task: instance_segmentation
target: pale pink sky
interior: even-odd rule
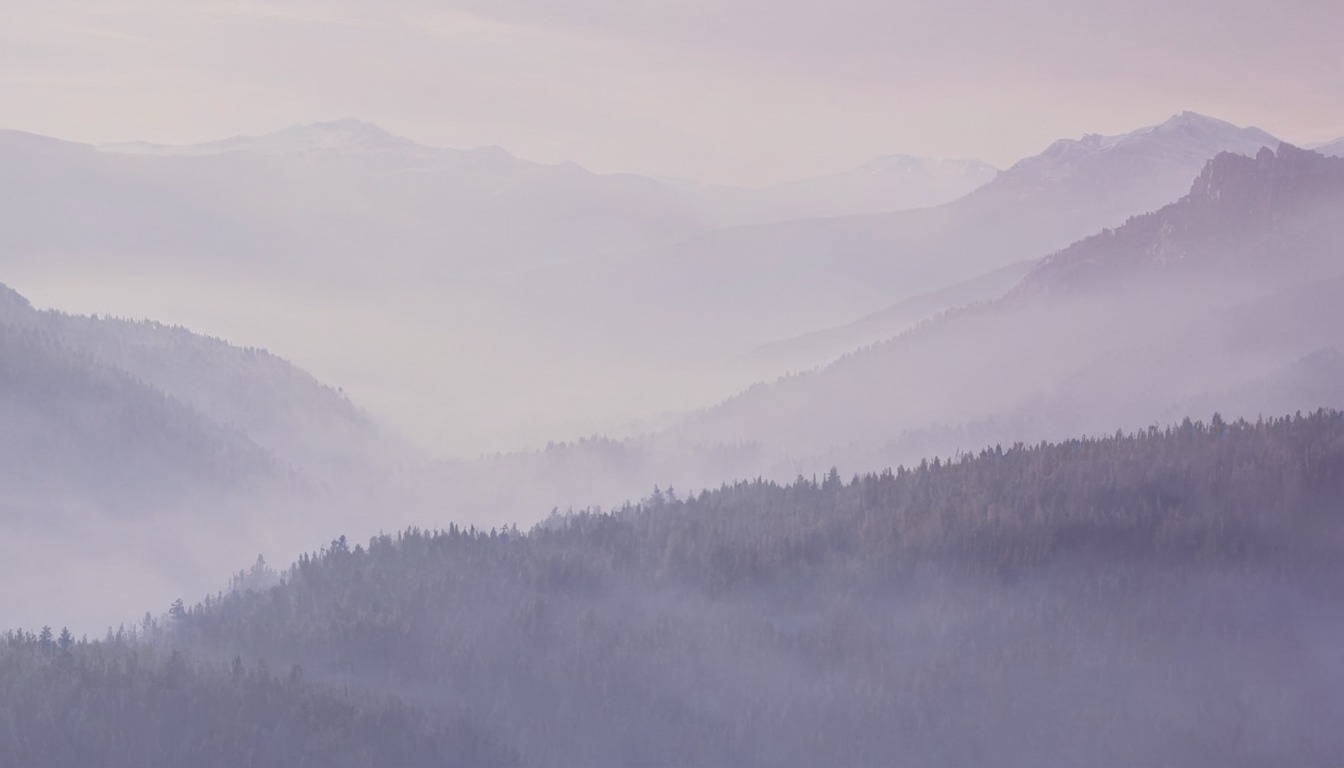
[[[597,171],[627,171],[729,183],[765,183],[842,169],[883,153],[980,158],[1004,166],[1062,136],[1123,132],[1188,109],[1263,129],[1307,145],[1344,135],[1344,3],[1337,0],[1129,0],[1125,2],[969,0],[379,0],[0,0],[0,125],[83,141],[148,140],[179,143],[266,132],[291,124],[355,116],[429,144],[458,147],[498,144],[532,160],[578,162]]]

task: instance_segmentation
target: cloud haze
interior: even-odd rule
[[[785,180],[847,167],[884,152],[976,157],[1004,166],[1062,135],[1119,131],[1187,108],[1261,127],[1305,145],[1344,133],[1344,103],[1332,97],[1344,76],[1344,50],[1338,44],[1344,8],[1334,2],[1117,2],[1081,4],[1050,0],[1025,3],[840,0],[836,2],[541,2],[537,0],[366,3],[257,0],[247,2],[65,1],[6,8],[0,48],[0,125],[92,142],[137,139],[183,142],[265,131],[296,122],[356,115],[427,143],[450,146],[503,145],[524,156],[547,161],[576,160],[589,167],[747,184]]]

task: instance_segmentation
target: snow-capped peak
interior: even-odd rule
[[[413,142],[394,136],[376,125],[352,118],[294,126],[253,139],[250,143],[253,149],[286,152],[296,152],[338,150],[376,151],[408,145],[415,146]]]
[[[1173,157],[1184,157],[1200,163],[1220,152],[1254,155],[1261,146],[1278,146],[1279,139],[1255,127],[1239,127],[1230,123],[1185,110],[1163,122],[1118,135],[1086,134],[1079,139],[1061,139],[1054,142],[1041,154],[1024,159],[1010,168],[1009,173],[1016,175],[1036,171],[1056,171],[1085,159],[1114,152],[1133,153],[1155,153]]]
[[[200,144],[175,146],[143,143],[104,145],[99,149],[112,152],[177,156],[194,156],[244,152],[272,155],[297,154],[319,152],[339,152],[353,154],[395,153],[429,154],[436,150],[390,133],[375,124],[351,118],[340,120],[297,125],[259,136],[242,136]]]
[[[1178,140],[1196,141],[1210,144],[1220,142],[1249,142],[1259,145],[1250,150],[1252,154],[1260,146],[1276,146],[1279,140],[1256,127],[1242,128],[1228,122],[1189,111],[1184,111],[1160,124],[1128,134],[1131,137],[1146,136],[1165,139],[1169,141]]]

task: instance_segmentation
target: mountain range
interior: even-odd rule
[[[463,509],[577,507],[641,496],[653,485],[689,490],[714,486],[730,478],[762,476],[782,481],[835,465],[849,474],[981,447],[1137,428],[1201,412],[1244,418],[1344,404],[1340,290],[1344,288],[1341,160],[1281,144],[1275,152],[1264,147],[1252,157],[1225,152],[1204,163],[1180,200],[1102,231],[1041,259],[1000,295],[942,309],[912,302],[920,311],[902,315],[893,307],[893,335],[873,343],[859,336],[865,323],[835,332],[865,345],[820,368],[754,384],[711,408],[685,413],[644,435],[622,441],[590,440],[559,444],[542,451],[455,465],[440,472],[442,494],[466,500]],[[536,478],[503,491],[503,477]],[[866,321],[881,327],[885,314]]]
[[[1328,156],[1344,156],[1344,137],[1329,143],[1316,147],[1315,151]]]
[[[738,355],[758,344],[839,324],[916,295],[949,286],[1021,260],[1035,258],[1179,198],[1207,161],[1222,151],[1253,155],[1263,146],[1278,147],[1279,141],[1265,132],[1186,112],[1159,124],[1117,136],[1088,135],[1078,140],[1058,140],[1040,154],[1022,160],[955,202],[924,209],[733,228],[697,237],[669,249],[536,270],[522,286],[525,305],[564,319],[577,317],[585,334],[613,333],[664,346],[675,340],[652,336],[659,328],[670,329],[696,347],[733,345]],[[634,312],[652,292],[681,298],[653,317],[653,329],[638,322],[647,312]],[[632,322],[604,323],[608,312],[626,313]],[[562,296],[569,310],[561,314],[553,298]],[[598,316],[583,313],[585,306],[601,306]]]
[[[1344,279],[1339,243],[1344,241],[1344,161],[1281,144],[1276,152],[1263,147],[1253,158],[1226,152],[1209,161],[1181,200],[1082,240],[1041,260],[1014,289],[996,301],[954,311],[887,341],[853,353],[822,370],[751,389],[683,426],[689,442],[761,440],[793,456],[837,451],[882,445],[882,462],[953,451],[996,440],[1032,440],[1171,419],[1193,398],[1231,415],[1252,417],[1267,411],[1272,401],[1233,396],[1257,383],[1312,369],[1303,362],[1344,349],[1344,311],[1334,298]],[[1327,403],[1299,402],[1297,409],[1341,402],[1344,382],[1328,380]]]
[[[157,323],[41,311],[7,288],[0,299],[4,357],[6,512],[16,522],[5,560],[16,574],[41,567],[34,552],[64,552],[64,561],[86,563],[45,582],[49,597],[88,593],[93,616],[125,611],[125,606],[89,584],[105,554],[96,544],[129,519],[149,532],[138,543],[112,550],[146,592],[182,583],[198,591],[209,573],[261,551],[287,553],[336,520],[367,533],[384,524],[377,510],[395,507],[416,523],[448,518],[482,524],[540,519],[549,509],[619,503],[660,488],[698,489],[739,477],[791,478],[833,466],[856,472],[992,444],[1102,433],[1218,410],[1230,418],[1342,404],[1340,309],[1344,161],[1280,144],[1246,153],[1219,152],[1190,173],[1176,202],[1133,213],[1069,245],[1016,260],[1051,219],[1081,226],[1063,211],[1107,217],[1157,191],[1170,168],[1188,166],[1213,143],[1253,147],[1265,136],[1189,114],[1126,136],[1058,143],[1040,157],[1023,161],[956,203],[904,213],[798,222],[797,231],[851,226],[892,236],[892,248],[913,247],[903,234],[929,225],[930,249],[881,267],[896,273],[923,259],[972,277],[902,301],[902,282],[867,284],[879,311],[849,310],[861,320],[788,341],[778,356],[732,376],[758,382],[712,407],[665,415],[641,437],[560,442],[544,450],[430,464],[339,391],[275,355]],[[511,408],[511,396],[541,411],[578,396],[603,404],[625,389],[653,380],[675,392],[700,381],[686,363],[752,350],[739,341],[779,339],[768,329],[807,326],[752,318],[757,294],[800,292],[807,277],[766,269],[735,284],[742,301],[715,304],[717,290],[629,285],[600,297],[575,283],[578,262],[493,283],[517,288],[547,272],[566,305],[543,317],[547,354],[517,365],[525,383],[515,392],[490,391],[491,400],[452,402],[452,393],[430,388],[415,412],[470,430],[455,414],[485,405],[506,412],[485,414],[480,424],[529,419],[531,411]],[[230,310],[247,316],[252,296],[266,289],[291,300],[290,314],[335,337],[335,348],[379,345],[416,365],[470,368],[481,360],[455,355],[452,339],[423,318],[416,335],[384,335],[387,326],[360,327],[388,299],[330,309],[350,314],[346,325],[326,325],[301,294],[246,274],[256,285]],[[100,152],[29,137],[24,161],[53,180],[52,167]],[[591,355],[568,357],[575,328],[589,312],[605,321]],[[355,163],[346,137],[282,155],[301,164],[308,155]],[[1004,248],[966,252],[963,266],[948,243],[993,233],[997,221]],[[672,265],[664,252],[586,262],[586,269],[654,263]],[[876,253],[838,247],[833,258],[839,274]],[[648,414],[661,393],[636,391],[631,411]],[[245,165],[267,155],[234,148],[203,157],[241,156]],[[771,371],[809,368],[830,365],[774,381]],[[1129,166],[1139,179],[1100,183]],[[402,370],[373,368],[368,375],[398,380]],[[82,538],[62,539],[72,520],[81,520]],[[934,238],[935,226],[957,219],[967,222]],[[682,245],[687,254],[726,233]],[[599,363],[629,355],[628,369]],[[735,230],[746,239],[778,228]],[[1016,211],[1027,235],[1007,228]],[[800,293],[798,316],[815,311]],[[708,386],[694,396],[722,399]],[[509,362],[506,350],[482,359]],[[413,287],[433,297],[434,283]]]
[[[764,190],[695,186],[624,174],[593,174],[574,164],[546,165],[521,160],[496,147],[462,151],[428,147],[354,120],[289,127],[275,133],[182,147],[136,144],[93,147],[14,132],[0,132],[0,168],[19,182],[0,195],[0,263],[7,281],[44,306],[122,316],[154,317],[286,353],[325,380],[338,382],[369,408],[437,451],[459,455],[536,444],[552,436],[578,434],[651,414],[648,397],[611,418],[595,418],[595,406],[547,399],[540,410],[496,400],[538,375],[551,347],[573,346],[550,318],[534,322],[510,313],[516,297],[509,275],[544,265],[615,253],[637,253],[733,224],[941,203],[986,182],[995,172],[980,162],[884,158],[843,173]],[[428,364],[421,350],[429,343],[449,350],[450,360]],[[652,402],[654,412],[706,401],[664,402],[661,394]],[[594,385],[589,380],[564,391],[574,394]],[[590,347],[586,352],[590,370],[600,362]],[[490,329],[490,343],[482,345],[480,328]]]
[[[555,412],[574,414],[592,426],[583,432],[566,423],[550,434],[633,434],[647,429],[649,415],[696,410],[762,379],[826,363],[850,349],[821,348],[818,355],[792,359],[753,355],[762,346],[840,326],[922,295],[940,295],[954,303],[960,296],[952,287],[1024,260],[1036,259],[1100,230],[1178,199],[1207,161],[1223,150],[1250,154],[1279,142],[1262,131],[1184,112],[1161,124],[1121,135],[1055,142],[1041,154],[1023,160],[960,199],[934,207],[890,213],[805,220],[715,231],[667,248],[603,256],[533,269],[502,281],[495,296],[506,316],[532,329],[533,343],[566,359],[587,359],[597,375],[547,364],[538,374],[557,378],[555,387],[540,395],[532,390],[510,400],[510,410],[539,423]],[[922,320],[957,305],[921,302]],[[860,345],[874,340],[861,332],[854,338]],[[615,412],[623,417],[602,419],[597,414]],[[743,355],[761,365],[741,365]]]
[[[192,147],[117,146],[100,149],[15,133],[0,134],[0,164],[24,182],[0,200],[0,261],[8,282],[42,305],[84,312],[156,318],[280,352],[324,380],[339,384],[373,414],[436,454],[462,458],[596,433],[634,435],[719,400],[755,381],[816,365],[971,299],[988,299],[1002,285],[990,280],[969,294],[952,287],[1045,253],[1176,199],[1205,161],[1221,151],[1250,152],[1278,142],[1259,131],[1184,112],[1158,125],[1117,136],[1062,141],[994,176],[982,164],[885,158],[830,178],[758,191],[705,188],[529,163],[496,148],[462,151],[432,149],[357,121],[317,124]],[[909,204],[936,187],[959,199],[913,210],[722,228],[723,224],[772,218],[745,211],[742,194],[769,209],[771,195],[814,200],[811,216],[849,200],[869,211],[898,198]],[[857,322],[857,328],[797,357],[754,354],[760,347]],[[874,327],[859,319],[903,303]]]

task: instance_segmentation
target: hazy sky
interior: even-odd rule
[[[426,143],[459,148],[496,143],[532,160],[575,160],[598,171],[624,170],[709,181],[760,183],[837,170],[885,153],[981,157],[1002,167],[1062,136],[1122,132],[1189,108],[1310,144],[1344,135],[1344,2],[1334,0],[1126,0],[1122,2],[1039,0],[379,0],[0,0],[0,125],[85,141],[151,140],[182,143],[273,130],[289,124],[355,116]]]

